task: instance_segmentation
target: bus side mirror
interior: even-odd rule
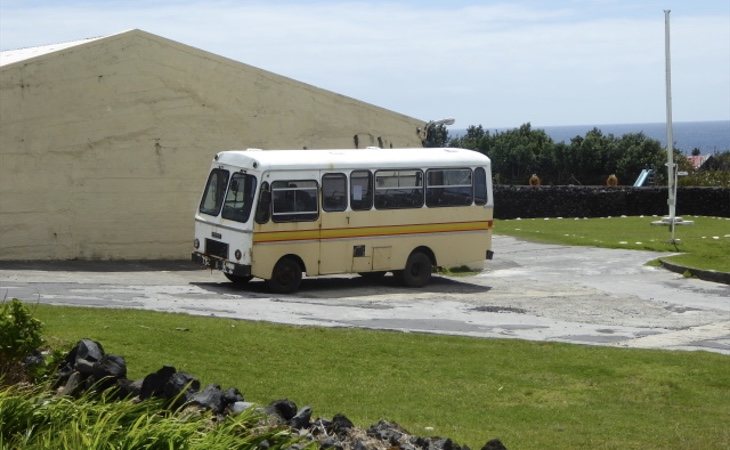
[[[269,219],[271,202],[271,192],[268,190],[261,190],[255,216],[255,221],[260,224],[268,223]]]

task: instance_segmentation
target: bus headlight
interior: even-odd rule
[[[238,260],[240,260],[242,256],[242,254],[240,250],[236,250],[234,254],[235,258]]]
[[[194,239],[193,245],[196,250],[199,249],[200,245],[200,242],[198,238]]]

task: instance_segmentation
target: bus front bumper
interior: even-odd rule
[[[220,258],[210,256],[197,252],[191,252],[191,260],[195,263],[199,264],[207,268],[218,270],[237,276],[246,277],[251,276],[251,265],[236,264]]]

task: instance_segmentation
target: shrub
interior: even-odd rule
[[[23,363],[24,358],[36,352],[43,343],[43,339],[41,333],[42,323],[34,318],[26,306],[19,300],[14,298],[9,302],[3,302],[0,308],[0,382],[11,384],[26,379],[26,375]]]

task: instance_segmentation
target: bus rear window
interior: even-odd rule
[[[231,179],[227,194],[226,195],[222,214],[222,218],[244,223],[248,221],[252,208],[253,197],[256,187],[256,179],[254,176],[242,173],[234,173]]]
[[[474,170],[474,187],[475,205],[484,205],[488,202],[487,193],[487,189],[486,172],[484,168],[479,167]]]
[[[199,208],[199,212],[207,215],[216,216],[220,213],[220,211],[228,182],[229,174],[228,170],[218,169],[213,169],[210,174],[207,182]]]

